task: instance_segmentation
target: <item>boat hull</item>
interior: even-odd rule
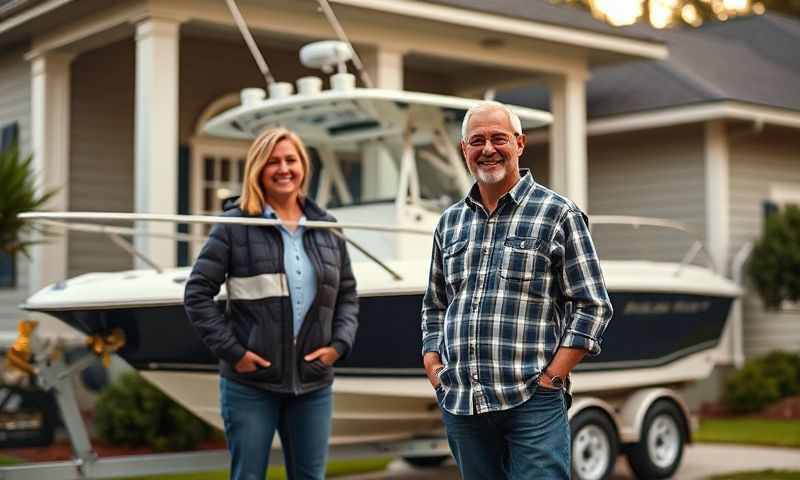
[[[733,301],[732,297],[671,293],[611,292],[610,295],[615,314],[604,336],[601,354],[584,359],[577,371],[593,372],[635,368],[649,368],[662,366],[694,353],[716,347],[718,343]],[[217,371],[217,361],[203,343],[186,316],[182,304],[159,306],[49,312],[68,324],[87,334],[103,333],[119,327],[125,333],[126,345],[117,353],[138,370],[193,371]],[[337,375],[374,376],[422,376],[420,348],[421,344],[420,313],[423,292],[395,295],[365,296],[360,297],[360,322],[354,350],[349,357],[337,364]]]

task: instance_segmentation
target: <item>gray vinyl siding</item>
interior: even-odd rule
[[[12,123],[18,123],[18,140],[22,154],[29,154],[31,149],[30,124],[31,113],[30,108],[30,89],[31,85],[30,70],[30,65],[23,57],[27,46],[20,46],[0,54],[0,128]],[[27,297],[28,281],[28,261],[24,255],[18,255],[16,264],[17,272],[17,288],[0,288],[0,332],[15,330],[17,322],[23,314],[16,307]]]
[[[588,205],[590,215],[626,215],[670,219],[686,224],[693,230],[693,237],[661,228],[642,228],[636,232],[630,227],[594,225],[593,234],[601,258],[614,259],[641,258],[668,261],[679,261],[695,239],[703,240],[705,232],[704,141],[702,124],[590,137],[588,145],[589,198]]]
[[[759,135],[747,130],[733,131],[730,136],[730,185],[731,255],[735,254],[746,242],[755,241],[760,237],[763,225],[763,203],[770,198],[770,188],[771,184],[794,185],[800,192],[800,138],[795,130],[768,126]],[[777,312],[765,312],[755,293],[749,289],[744,302],[744,343],[745,353],[748,357],[776,349],[800,351],[800,309],[796,306]]]
[[[134,107],[135,53],[133,39],[127,39],[85,53],[75,58],[71,67],[71,129],[70,134],[69,209],[73,211],[101,211],[132,212],[134,204],[133,176],[134,160]],[[112,271],[132,268],[132,258],[104,236],[70,231],[68,253],[68,276],[95,271]]]

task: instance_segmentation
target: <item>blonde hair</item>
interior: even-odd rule
[[[242,190],[239,205],[242,211],[254,216],[262,214],[266,196],[261,183],[261,174],[276,145],[281,141],[288,140],[294,145],[299,155],[304,173],[303,179],[300,187],[301,191],[300,196],[304,196],[310,175],[311,175],[309,158],[305,147],[301,139],[293,132],[285,128],[279,127],[266,129],[254,140],[247,153]]]

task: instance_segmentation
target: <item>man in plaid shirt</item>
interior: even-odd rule
[[[498,102],[484,102],[468,110],[463,122],[461,147],[469,169],[477,181],[466,198],[444,211],[435,232],[429,284],[422,307],[423,355],[426,372],[439,401],[452,451],[464,479],[570,478],[570,444],[567,411],[569,398],[568,375],[586,354],[599,354],[602,335],[613,313],[585,215],[569,200],[535,182],[530,172],[518,169],[525,142],[518,116]]]

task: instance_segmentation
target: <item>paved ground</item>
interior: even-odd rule
[[[774,469],[789,469],[800,470],[800,449],[793,449],[705,444],[690,445],[685,452],[682,464],[674,478],[682,480],[700,480],[716,474],[740,471]],[[423,470],[411,468],[402,461],[392,462],[386,471],[378,473],[348,477],[345,480],[455,480],[459,478],[455,465],[449,464],[440,468]],[[624,458],[620,457],[613,480],[629,480],[634,478]]]

